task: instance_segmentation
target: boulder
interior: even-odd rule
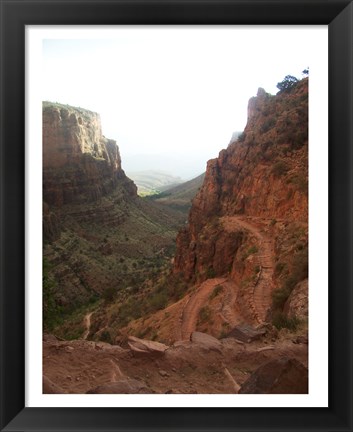
[[[290,319],[295,317],[302,320],[308,320],[308,279],[305,279],[296,285],[290,295],[284,306],[284,312]]]
[[[255,340],[259,339],[264,335],[265,335],[267,331],[266,327],[255,329],[249,325],[243,324],[245,325],[239,325],[233,328],[225,337],[228,338],[234,338],[237,340],[244,342],[249,343]]]
[[[260,366],[242,385],[239,393],[250,394],[304,394],[308,393],[308,369],[298,361],[295,359],[287,358],[273,360]]]
[[[128,340],[128,344],[131,350],[136,353],[145,354],[149,354],[162,355],[169,348],[167,345],[157,342],[138,338],[133,336],[129,336]]]
[[[201,346],[201,347],[205,349],[210,350],[221,352],[222,350],[222,345],[220,341],[214,337],[205,333],[199,332],[193,332],[190,337],[191,342]]]

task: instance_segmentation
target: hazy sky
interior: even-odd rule
[[[43,40],[43,64],[42,99],[81,107],[100,113],[104,135],[117,141],[121,153],[123,166],[126,170],[156,168],[165,169],[185,178],[201,173],[205,168],[207,160],[217,156],[221,149],[227,147],[233,131],[242,131],[246,125],[248,100],[257,93],[258,87],[263,87],[268,93],[277,93],[276,84],[288,74],[301,78],[302,70],[311,65],[311,60],[316,53],[315,47],[320,38],[326,35],[323,28],[306,26],[260,27],[223,26],[209,27],[146,27],[125,26],[103,31],[99,29],[79,32],[56,31],[50,38]]]

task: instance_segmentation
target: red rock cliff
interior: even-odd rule
[[[46,203],[59,207],[65,204],[94,201],[110,192],[115,188],[118,181],[123,182],[127,193],[136,195],[136,187],[126,176],[121,167],[121,161],[118,147],[115,141],[105,138],[102,134],[99,114],[78,108],[46,102],[43,105],[43,198]]]
[[[308,79],[303,79],[289,92],[282,92],[273,97],[260,88],[256,97],[250,99],[248,107],[248,123],[242,135],[226,149],[221,151],[218,158],[209,161],[203,185],[192,204],[187,227],[180,232],[177,238],[177,249],[173,272],[183,274],[186,280],[196,280],[227,273],[233,264],[235,254],[241,242],[242,232],[230,234],[223,230],[219,221],[221,217],[240,215],[278,220],[307,222],[308,200]]]

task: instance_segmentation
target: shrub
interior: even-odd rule
[[[219,285],[216,285],[212,293],[210,294],[209,299],[210,300],[214,299],[217,296],[223,291],[223,286],[221,284],[217,284]]]
[[[104,330],[101,334],[100,337],[100,341],[112,344],[113,342],[110,332],[108,330]]]
[[[300,323],[300,321],[297,317],[289,318],[285,316],[282,312],[277,312],[273,317],[272,322],[275,327],[279,330],[283,328],[286,328],[292,331],[295,331]]]
[[[271,171],[276,177],[280,177],[286,174],[288,170],[288,166],[287,165],[284,161],[277,161],[273,166]]]
[[[109,303],[113,301],[116,295],[117,291],[115,287],[109,287],[104,291],[102,296],[105,302],[105,303]]]
[[[206,274],[207,279],[210,279],[215,277],[216,275],[216,273],[213,267],[211,267],[207,269]]]
[[[255,246],[251,246],[248,250],[248,255],[254,254],[258,252],[258,250],[257,246],[253,245]]]
[[[249,256],[258,252],[258,249],[256,245],[251,246],[241,257],[242,261],[245,261]]]
[[[209,307],[207,306],[205,306],[201,308],[199,312],[198,323],[198,324],[202,324],[208,322],[210,318],[211,314],[211,311]]]
[[[282,309],[288,298],[291,292],[291,290],[286,287],[282,287],[284,288],[277,289],[273,291],[272,295],[272,299],[273,305],[275,309]]]
[[[154,311],[162,309],[167,305],[168,301],[168,296],[167,292],[165,292],[161,291],[163,292],[158,292],[153,295],[148,302],[150,307],[151,311]]]
[[[55,325],[57,320],[57,316],[60,312],[60,308],[56,304],[54,296],[54,291],[56,286],[56,282],[54,278],[50,273],[51,267],[48,261],[44,257],[43,262],[42,287],[43,305],[43,327],[48,330],[52,330]]]
[[[260,132],[263,134],[267,132],[274,127],[276,123],[276,119],[273,117],[266,119],[260,128]]]
[[[278,276],[280,275],[286,266],[286,264],[282,262],[278,262],[277,264],[276,262],[275,271],[275,275]]]
[[[288,141],[290,142],[292,151],[293,150],[297,150],[301,148],[308,140],[308,133],[307,129],[305,130],[299,130],[294,133],[289,137]]]

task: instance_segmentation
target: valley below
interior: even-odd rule
[[[120,393],[239,394],[244,393],[275,394],[308,393],[308,78],[273,96],[260,89],[248,106],[248,123],[243,133],[236,135],[226,149],[220,151],[218,158],[208,161],[206,172],[193,180],[177,185],[170,178],[170,188],[144,197],[138,196],[136,185],[125,174],[116,142],[103,137],[98,113],[46,101],[43,106],[43,392],[106,394]]]

